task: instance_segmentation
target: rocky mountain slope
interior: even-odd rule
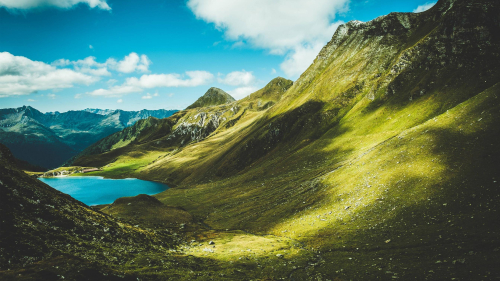
[[[125,150],[143,151],[136,146],[154,146],[153,151],[157,150],[174,151],[191,143],[200,141],[234,126],[241,120],[249,119],[253,120],[256,116],[260,116],[269,108],[273,106],[292,85],[292,81],[280,77],[273,80],[262,89],[241,100],[229,103],[224,100],[217,105],[213,105],[206,107],[198,107],[194,106],[198,101],[183,111],[178,112],[169,118],[160,120],[153,118],[142,120],[134,125],[101,140],[87,148],[68,163],[70,165],[84,166],[88,163],[98,164],[102,166],[108,164],[119,155],[123,155]],[[213,94],[211,87],[202,98]]]
[[[57,167],[76,154],[98,140],[132,125],[139,120],[153,116],[159,118],[165,118],[171,116],[176,110],[145,110],[134,112],[129,112],[120,110],[108,111],[97,110],[69,111],[64,113],[54,112],[44,114],[29,106],[26,106],[14,109],[0,109],[0,142],[9,147],[17,158],[45,168]]]
[[[233,241],[248,241],[247,233],[259,234],[252,241],[274,236],[301,249],[284,247],[277,256],[282,262],[263,268],[261,278],[299,280],[451,280],[490,280],[500,277],[496,262],[500,257],[498,215],[499,205],[500,111],[500,27],[500,2],[492,0],[440,0],[434,7],[423,13],[392,13],[369,22],[350,22],[340,27],[309,68],[294,84],[274,80],[260,91],[232,104],[186,110],[164,121],[174,125],[161,130],[149,130],[140,140],[100,154],[89,154],[74,160],[78,165],[104,167],[102,171],[93,174],[115,177],[135,177],[163,182],[173,187],[155,197],[165,204],[183,208],[214,229],[214,244],[234,245]],[[249,261],[241,277],[250,279],[263,262],[271,259],[261,243],[249,243],[244,256],[236,256],[228,252],[189,250],[191,255],[236,263]],[[230,239],[224,230],[244,230],[247,234],[232,232]]]
[[[114,270],[126,262],[135,259],[141,259],[144,254],[165,256],[166,251],[176,245],[176,240],[167,230],[142,229],[91,209],[87,206],[29,176],[17,169],[14,158],[8,149],[0,143],[0,211],[1,215],[0,238],[0,280],[59,280],[63,279],[76,280],[88,280],[93,277],[97,280],[123,280],[126,276],[128,280],[137,280],[134,274]]]

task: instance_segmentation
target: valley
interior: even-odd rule
[[[41,274],[72,275],[74,280],[86,280],[86,274],[77,275],[71,262],[85,261],[84,269],[98,277],[94,280],[462,280],[492,280],[500,278],[497,264],[500,256],[498,213],[500,209],[499,177],[500,157],[500,36],[500,4],[496,1],[439,0],[433,8],[421,13],[392,13],[369,22],[352,21],[341,25],[307,70],[295,82],[278,76],[261,89],[237,101],[221,89],[211,88],[191,106],[166,118],[148,117],[93,143],[68,161],[66,166],[50,172],[79,171],[85,167],[100,168],[78,176],[100,176],[113,179],[134,178],[167,184],[170,189],[152,196],[144,195],[120,198],[111,204],[88,207],[20,172],[8,150],[2,146],[1,198],[7,198],[8,203],[0,205],[11,218],[3,221],[0,257],[0,279],[36,280]],[[42,238],[35,238],[36,233],[44,233]]]

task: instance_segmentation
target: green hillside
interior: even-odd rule
[[[212,106],[230,103],[235,101],[235,99],[231,96],[219,88],[211,87],[205,94],[192,104],[185,109],[191,109],[195,108]]]
[[[489,280],[500,278],[497,262],[500,256],[498,213],[499,208],[500,134],[500,36],[500,1],[441,0],[431,9],[422,13],[392,13],[369,22],[350,22],[340,27],[309,68],[294,83],[281,78],[274,79],[264,88],[237,102],[208,107],[189,108],[131,137],[101,140],[109,149],[86,154],[73,161],[73,165],[102,167],[103,171],[88,174],[118,178],[133,177],[162,182],[174,187],[155,196],[162,204],[188,211],[201,227],[184,234],[205,245],[212,240],[216,248],[205,250],[192,243],[182,248],[183,253],[214,262],[219,266],[204,268],[205,272],[216,273],[211,279],[270,280]],[[115,207],[101,210],[119,216],[133,211]],[[186,280],[207,280],[207,277],[185,276]],[[155,219],[141,213],[142,219],[151,223]]]

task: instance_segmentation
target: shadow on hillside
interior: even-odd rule
[[[471,118],[464,120],[455,128],[434,128],[417,130],[406,135],[407,141],[395,139],[358,161],[375,162],[379,157],[386,160],[377,163],[371,171],[382,178],[382,173],[391,173],[374,168],[397,169],[393,155],[408,153],[403,158],[398,157],[398,165],[408,165],[407,171],[395,173],[385,180],[385,186],[377,191],[376,199],[345,211],[344,219],[333,218],[333,224],[319,229],[302,240],[307,244],[317,248],[325,260],[343,260],[343,267],[345,276],[353,276],[361,269],[368,274],[378,274],[379,268],[399,273],[398,278],[429,278],[435,280],[454,278],[476,279],[480,276],[499,277],[495,263],[500,256],[498,252],[500,244],[496,238],[500,230],[497,211],[500,207],[500,197],[498,180],[500,167],[500,146],[497,141],[500,137],[500,130],[496,124],[500,117],[497,101],[493,106],[485,104],[471,112]],[[325,198],[322,205],[333,205],[341,203],[335,199],[343,196],[336,192],[332,195],[323,190],[319,190],[311,196]],[[432,140],[424,145],[430,146],[428,155],[420,155],[416,153],[422,141]],[[489,113],[489,124],[475,122],[482,115],[484,119]],[[270,223],[264,231],[270,231],[277,225]],[[467,126],[481,126],[478,130],[472,132]],[[367,195],[361,190],[355,190],[360,194],[355,199]],[[427,174],[425,164],[435,169]],[[287,220],[287,216],[280,216],[276,222]],[[333,190],[340,188],[334,185]],[[423,162],[418,158],[426,158]]]

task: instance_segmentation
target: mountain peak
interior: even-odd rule
[[[277,77],[272,80],[263,88],[249,95],[249,100],[262,99],[269,100],[278,101],[285,92],[293,85],[293,81],[281,77]]]
[[[195,102],[186,108],[187,109],[191,109],[201,107],[218,105],[230,103],[235,101],[235,99],[227,93],[221,89],[215,87],[211,87],[206,93]]]

